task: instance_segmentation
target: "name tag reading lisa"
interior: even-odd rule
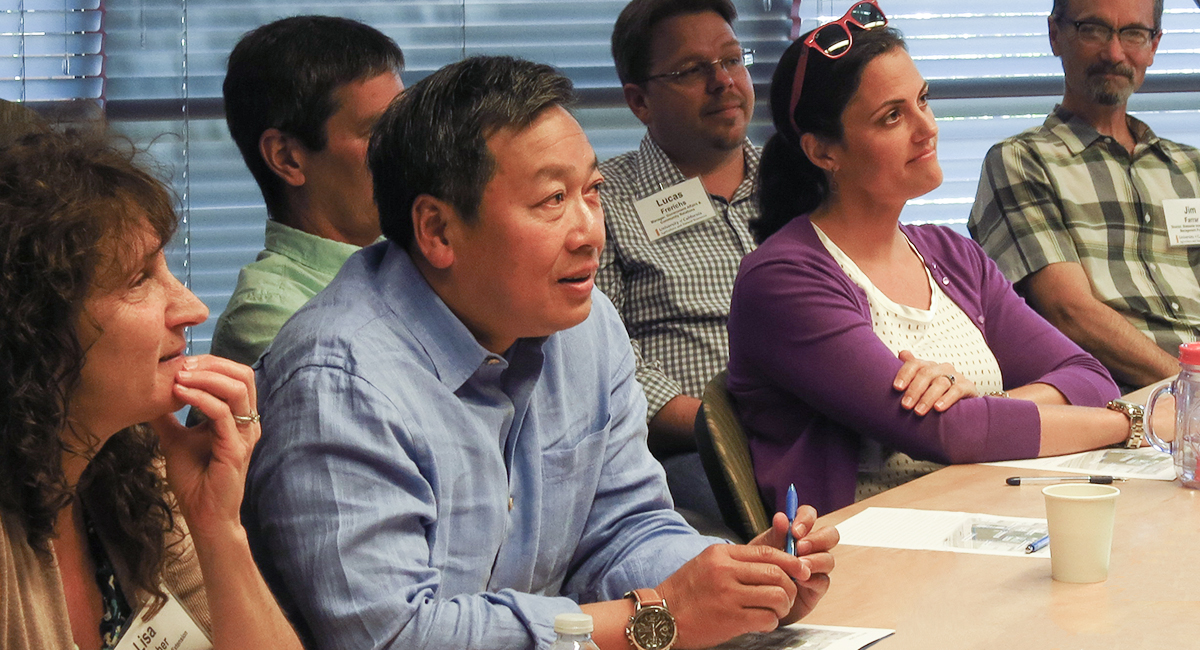
[[[168,601],[152,618],[147,618],[149,608],[143,607],[117,644],[115,650],[212,650],[212,644],[205,634],[186,612],[174,595],[168,592]]]
[[[698,176],[689,180],[660,191],[638,201],[634,205],[648,237],[651,242],[718,216],[710,198]]]
[[[1200,197],[1190,199],[1172,199],[1164,200],[1162,204],[1165,215],[1170,247],[1183,247],[1200,245]]]

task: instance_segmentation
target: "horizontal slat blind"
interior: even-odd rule
[[[319,13],[347,16],[371,24],[398,41],[407,60],[404,82],[409,86],[444,64],[475,54],[510,54],[556,65],[575,81],[583,100],[577,114],[602,160],[636,147],[645,130],[625,107],[608,50],[612,25],[626,0],[587,2],[551,0],[375,0],[327,2],[268,0],[104,0],[25,0],[0,0],[0,97],[35,101],[60,96],[104,97],[110,118],[134,141],[148,146],[179,194],[186,224],[172,250],[173,266],[211,308],[213,318],[194,332],[195,352],[207,351],[212,325],[233,287],[238,269],[260,251],[265,213],[261,197],[224,127],[220,96],[226,58],[235,41],[250,28],[288,15]],[[909,203],[905,220],[943,222],[962,229],[974,195],[983,154],[998,140],[1040,123],[1062,92],[1061,66],[1049,50],[1045,22],[1052,0],[1011,0],[1002,4],[943,0],[880,0],[893,25],[904,32],[919,68],[930,82],[941,130],[940,155],[947,179],[937,191]],[[1131,102],[1131,109],[1164,137],[1200,145],[1200,11],[1192,0],[1166,0],[1165,35],[1144,89]],[[757,52],[753,75],[759,100],[750,138],[761,145],[771,133],[766,92],[776,59],[788,44],[790,0],[737,0],[739,37]],[[842,15],[851,0],[807,0],[800,6],[804,30]],[[43,88],[75,83],[74,94],[53,95]],[[87,76],[99,64],[102,76]],[[34,80],[34,67],[44,75]]]
[[[10,0],[0,4],[0,98],[12,101],[46,102],[77,98],[101,99],[104,90],[100,0]]]

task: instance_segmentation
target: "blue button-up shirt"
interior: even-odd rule
[[[438,297],[402,249],[385,242],[353,255],[331,285],[289,320],[258,365],[258,386],[263,435],[251,465],[243,511],[257,561],[281,602],[311,644],[319,648],[541,648],[553,642],[553,615],[578,609],[577,603],[620,598],[628,589],[656,585],[715,540],[697,535],[673,510],[662,472],[646,448],[645,398],[634,376],[634,364],[624,327],[608,299],[594,291],[592,313],[582,324],[543,339],[522,339],[502,356],[486,351]]]

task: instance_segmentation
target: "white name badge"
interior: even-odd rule
[[[660,191],[638,201],[634,204],[650,242],[716,217],[717,213],[699,177],[689,180]]]
[[[1172,199],[1164,200],[1162,204],[1165,214],[1170,245],[1174,247],[1182,247],[1200,245],[1200,198],[1192,199]]]
[[[147,619],[148,608],[144,607],[121,638],[115,650],[212,650],[212,644],[206,635],[196,624],[173,595],[168,592],[168,602],[151,618]]]

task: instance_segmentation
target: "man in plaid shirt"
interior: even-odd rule
[[[632,0],[619,17],[612,36],[613,55],[627,103],[649,130],[639,149],[605,161],[599,168],[606,180],[601,192],[608,234],[596,283],[618,307],[638,355],[637,377],[647,393],[650,449],[664,462],[678,505],[704,510],[705,506],[683,502],[691,488],[680,489],[679,479],[703,479],[693,438],[693,425],[705,384],[726,366],[728,355],[726,324],[734,278],[741,258],[755,246],[747,224],[758,215],[756,177],[760,152],[745,137],[754,107],[754,90],[746,66],[752,55],[739,43],[732,26],[737,12],[729,0]],[[668,190],[665,200],[678,195],[673,189],[696,177],[702,210],[678,230],[661,236],[645,224],[635,203]]]
[[[1170,246],[1163,200],[1200,197],[1200,150],[1157,137],[1149,127],[1126,113],[1127,98],[1139,87],[1161,41],[1162,0],[1055,0],[1049,23],[1050,43],[1065,68],[1064,98],[1042,125],[996,144],[987,154],[969,224],[971,232],[1034,308],[1107,366],[1117,381],[1127,387],[1145,385],[1178,372],[1178,345],[1196,340],[1200,331],[1200,247]]]

